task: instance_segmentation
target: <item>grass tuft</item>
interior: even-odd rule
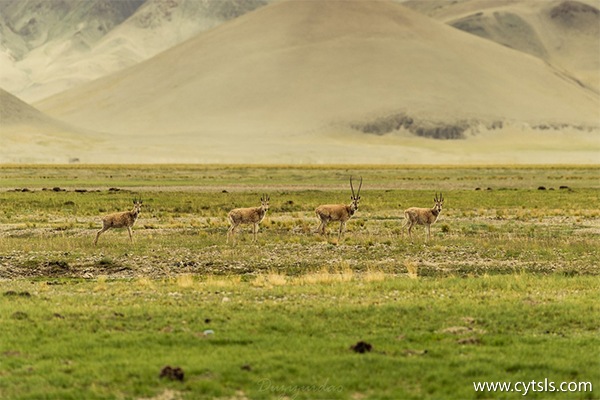
[[[404,264],[407,270],[408,276],[413,279],[417,279],[418,277],[418,266],[415,262],[407,260],[404,263]]]

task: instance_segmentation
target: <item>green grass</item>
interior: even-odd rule
[[[364,176],[365,187],[376,188],[380,187],[437,191],[450,189],[482,189],[531,188],[536,189],[540,186],[558,189],[561,185],[574,188],[597,187],[600,174],[600,166],[567,166],[559,165],[537,166],[482,166],[478,167],[444,166],[363,166],[352,165],[332,166],[300,166],[278,165],[273,166],[221,165],[27,165],[0,165],[0,179],[5,188],[88,188],[107,187],[147,188],[154,186],[165,188],[196,187],[232,189],[245,189],[258,185],[259,189],[266,187],[326,188],[334,187],[347,189],[350,174]]]
[[[258,204],[259,192],[252,190],[227,193],[187,189],[180,191],[113,192],[106,190],[81,193],[66,191],[0,192],[0,222],[3,226],[0,250],[3,254],[15,253],[6,263],[18,270],[46,263],[50,260],[67,262],[74,276],[81,276],[82,270],[97,265],[99,257],[107,257],[135,271],[147,258],[154,259],[166,273],[179,273],[181,265],[188,265],[183,272],[204,273],[246,273],[274,268],[285,273],[296,273],[320,267],[326,261],[346,261],[359,269],[372,264],[393,273],[405,272],[404,261],[418,262],[422,270],[434,275],[473,274],[527,270],[534,272],[572,271],[576,273],[597,274],[600,257],[593,244],[598,238],[600,213],[594,200],[600,193],[597,188],[584,188],[571,191],[544,191],[520,189],[499,191],[447,190],[445,208],[438,222],[432,227],[433,241],[426,244],[424,227],[416,227],[413,242],[402,236],[403,209],[411,205],[431,205],[430,191],[389,189],[364,191],[359,212],[348,224],[344,240],[336,247],[333,233],[329,243],[312,233],[317,224],[313,209],[319,204],[345,200],[349,193],[337,190],[297,190],[275,191],[271,193],[271,208],[261,227],[258,247],[250,243],[249,228],[240,232],[240,246],[234,249],[225,245],[227,226],[226,213],[234,207]],[[97,248],[91,245],[103,214],[131,208],[131,199],[137,195],[144,197],[144,209],[134,230],[135,244],[130,246],[126,231],[111,230],[101,236]],[[331,225],[330,231],[334,232],[338,227]]]
[[[185,398],[231,398],[241,393],[251,399],[290,397],[303,399],[326,398],[475,398],[472,381],[525,381],[538,380],[599,382],[598,347],[599,306],[597,301],[598,281],[595,277],[533,276],[526,274],[487,276],[475,279],[451,278],[397,278],[379,280],[375,274],[361,275],[296,279],[268,276],[262,281],[243,282],[233,279],[174,278],[163,280],[134,279],[130,280],[62,281],[52,285],[43,280],[0,283],[3,294],[1,319],[3,367],[0,376],[0,394],[6,398],[132,398],[153,396],[172,389]],[[163,381],[157,376],[164,365],[180,366],[186,374],[184,382]],[[373,345],[371,353],[357,354],[349,347],[361,340]],[[591,393],[578,393],[575,398],[593,398]],[[547,398],[547,394],[539,393],[532,398]],[[520,398],[517,394],[499,397]],[[571,394],[555,398],[574,398]],[[497,397],[490,392],[483,397]],[[18,295],[7,295],[11,289]],[[214,334],[204,335],[209,328]]]
[[[387,167],[174,166],[0,166],[0,398],[21,399],[221,398],[226,399],[390,399],[523,398],[522,393],[475,393],[473,381],[593,382],[595,392],[561,393],[529,392],[526,398],[595,399],[600,382],[599,301],[600,167]],[[311,233],[318,225],[313,211],[318,204],[349,201],[348,176],[364,176],[361,206],[339,244],[333,233],[326,239]],[[257,205],[262,192],[270,193],[271,208],[262,224],[257,245],[251,242],[250,228],[241,231],[235,247],[226,244],[226,214],[233,207]],[[412,241],[402,234],[402,210],[410,206],[431,206],[435,192],[444,191],[445,207],[428,243],[424,227],[417,228]],[[110,230],[101,236],[97,247],[92,244],[102,214],[129,209],[134,197],[141,196],[145,204],[130,245],[126,230]],[[158,378],[164,365],[180,366],[186,374],[183,382]],[[349,348],[360,340],[372,344],[373,351],[360,355]]]

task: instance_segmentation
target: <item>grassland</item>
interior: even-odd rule
[[[526,398],[596,398],[600,387],[599,310],[600,167],[389,167],[193,166],[0,166],[0,324],[0,398],[219,398],[242,399],[523,398],[522,393],[475,393],[472,381],[592,381],[595,392],[559,393],[529,392]],[[318,204],[349,201],[349,175],[364,176],[360,211],[349,223],[343,241],[317,236],[314,209]],[[271,195],[271,209],[260,230],[258,244],[252,243],[249,229],[241,232],[237,247],[226,245],[226,213],[233,207],[257,205],[263,191]],[[432,230],[432,241],[426,242],[424,228],[417,229],[413,242],[402,236],[402,210],[409,206],[430,206],[435,192],[444,192],[445,209]],[[144,209],[135,229],[133,246],[123,230],[104,233],[96,247],[91,245],[102,214],[129,209],[135,196],[143,197]],[[183,382],[158,377],[164,365],[180,366],[186,373]],[[360,340],[372,344],[372,351],[360,355],[349,348]]]

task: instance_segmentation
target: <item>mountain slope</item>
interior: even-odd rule
[[[0,88],[0,143],[0,163],[65,162],[79,160],[79,155],[88,154],[84,159],[89,158],[89,153],[97,153],[96,159],[101,159],[102,149],[98,154],[94,148],[103,143],[109,136],[80,129],[50,117],[6,91]],[[107,160],[114,159],[106,156]]]
[[[583,89],[569,77],[533,57],[459,31],[393,3],[382,1],[331,1],[324,2],[281,2],[260,9],[198,36],[141,64],[41,102],[39,108],[73,123],[91,128],[131,134],[164,133],[242,132],[246,134],[292,134],[360,123],[400,113],[410,119],[451,122],[473,119],[484,122],[517,121],[532,124],[598,124],[598,96]]]
[[[118,1],[104,0],[1,0],[0,8],[0,85],[13,93],[17,93],[24,98],[41,98],[76,84],[88,72],[75,69],[73,64],[80,57],[85,56],[104,35],[127,18],[142,4],[144,0],[122,0]]]
[[[54,120],[35,108],[31,106],[4,90],[0,88],[0,128],[23,123],[30,123],[49,124],[55,122]]]
[[[0,85],[28,101],[35,101],[135,64],[179,43],[193,35],[265,4],[264,0],[172,0],[167,2],[158,0],[0,0]]]
[[[465,0],[450,2],[443,0],[431,0],[427,1],[409,0],[405,5],[457,28],[481,37],[537,57],[564,71],[595,92],[600,94],[600,0],[553,0],[549,1]]]
[[[148,0],[129,18],[104,37],[96,50],[99,55],[106,52],[106,48],[118,48],[125,44],[140,53],[141,57],[130,64],[146,59],[199,33],[212,28],[224,22],[242,15],[266,4],[266,0],[211,0],[207,1],[185,0],[166,2],[162,0]]]

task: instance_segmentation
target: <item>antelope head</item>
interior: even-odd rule
[[[350,205],[351,208],[351,212],[354,213],[359,207],[360,196],[360,192],[362,185],[362,176],[360,179],[359,187],[356,193],[357,194],[355,194],[353,186],[352,177],[350,177],[350,183],[352,194],[351,199],[352,201]]]
[[[138,214],[141,212],[141,207],[143,203],[143,202],[140,197],[139,199],[134,199],[133,202],[134,206],[133,213]]]
[[[266,194],[264,194],[261,198],[261,207],[265,212],[268,211],[269,207],[270,196],[269,196]]]
[[[444,201],[442,193],[439,194],[439,199],[437,192],[434,199],[434,205],[433,209],[439,214],[442,210],[443,203]]]

